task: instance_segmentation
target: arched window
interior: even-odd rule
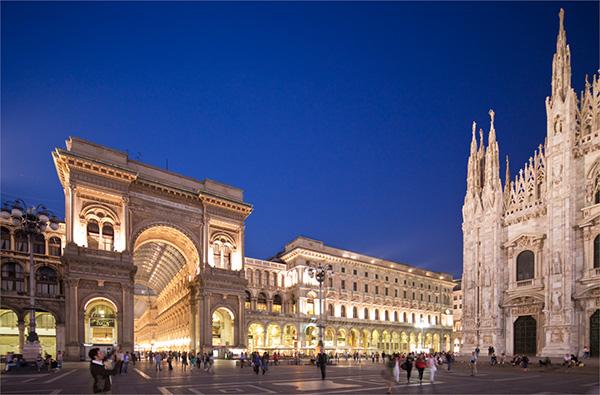
[[[408,322],[407,319],[407,313],[405,312],[403,312],[403,322],[406,322],[404,323]]]
[[[0,227],[0,250],[10,250],[11,248],[11,238],[9,229],[8,229],[4,227]]]
[[[100,231],[99,226],[97,221],[90,219],[87,225],[87,247],[93,249],[99,249]]]
[[[379,320],[380,319],[379,310],[377,309],[375,309],[375,320]]]
[[[364,319],[370,319],[369,314],[369,312],[367,308],[364,308]]]
[[[398,312],[396,311],[394,311],[394,321],[396,322],[400,321],[399,320]]]
[[[385,311],[385,315],[384,313],[385,319],[385,321],[389,321],[389,313],[386,309]]]
[[[264,272],[264,278],[263,276],[264,284],[262,285],[268,286],[269,284],[270,277],[270,273],[267,271]]]
[[[334,315],[334,308],[333,304],[329,304],[328,307],[328,315],[333,317]]]
[[[41,267],[37,270],[36,277],[36,293],[41,295],[45,295],[54,296],[60,294],[60,290],[57,272],[53,268],[49,267]]]
[[[257,310],[264,311],[268,310],[267,309],[267,299],[265,294],[264,293],[260,293],[258,296],[257,301]]]
[[[108,223],[104,223],[102,229],[102,249],[106,251],[113,251],[114,241],[114,230],[112,224]]]
[[[51,237],[49,240],[49,255],[56,256],[61,256],[62,254],[61,243],[61,239],[58,237]]]
[[[45,254],[46,252],[45,243],[45,239],[44,235],[40,234],[35,234],[33,237],[33,252],[36,254]]]
[[[435,325],[439,325],[439,317],[437,316],[435,316]]]
[[[531,250],[527,250],[520,253],[517,257],[517,281],[529,280],[534,278],[534,254]]]
[[[346,308],[343,304],[341,307],[341,317],[346,318]]]
[[[2,263],[1,274],[1,289],[7,291],[11,291],[24,292],[24,275],[22,266],[20,264],[13,262],[8,262],[3,264]]]
[[[415,313],[412,313],[411,316],[411,321],[412,323],[416,323],[416,318]]]
[[[254,285],[258,287],[259,286],[261,285],[261,272],[258,270],[256,270],[255,273],[255,278]]]
[[[253,280],[253,273],[251,269],[247,269],[245,270],[246,276],[246,278],[249,284],[252,284]]]
[[[600,235],[598,235],[594,240],[594,254],[593,267],[596,268],[600,268]]]
[[[15,232],[15,243],[16,251],[21,252],[27,253],[29,252],[28,239],[26,233],[20,230],[19,230]]]
[[[273,298],[273,304],[272,311],[276,313],[281,313],[282,309],[282,299],[280,295],[278,294],[276,294]],[[273,278],[276,279],[276,277]]]
[[[353,309],[353,318],[358,318],[358,311],[356,306],[354,306]]]
[[[246,310],[250,310],[251,308],[251,295],[249,291],[245,291],[245,303],[244,305]]]

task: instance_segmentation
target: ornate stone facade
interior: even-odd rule
[[[53,295],[38,295],[36,308],[55,319],[54,345],[47,351],[65,350],[65,359],[77,360],[84,358],[91,347],[134,349],[242,350],[267,349],[285,352],[314,351],[317,340],[317,316],[321,305],[326,305],[324,343],[328,349],[359,352],[410,350],[420,348],[449,349],[452,339],[451,291],[454,284],[450,276],[327,246],[319,241],[299,237],[287,245],[281,254],[269,261],[246,258],[244,252],[244,221],[253,208],[244,202],[242,190],[209,180],[199,181],[131,160],[125,153],[76,138],[69,138],[66,149],[57,149],[52,154],[65,196],[65,222],[58,231],[45,236],[59,246],[51,253],[36,255],[36,264],[51,266],[55,270]],[[28,293],[26,287],[27,255],[9,223],[2,227],[2,315],[7,326],[15,326],[10,346],[13,351],[22,346]],[[307,267],[316,261],[333,265],[335,275],[326,280],[323,302],[319,302],[317,284],[307,276]],[[418,322],[427,328],[417,328]]]
[[[584,346],[592,347],[594,353],[598,352],[598,329],[593,322],[600,306],[598,295],[600,291],[600,80],[595,74],[591,85],[586,77],[585,88],[579,98],[571,86],[570,52],[563,23],[564,13],[561,9],[558,38],[552,68],[551,96],[546,99],[547,123],[547,138],[512,181],[509,175],[508,158],[504,188],[500,182],[499,151],[494,124],[494,112],[490,111],[491,121],[487,148],[483,142],[483,130],[479,130],[479,146],[475,138],[476,126],[474,122],[468,166],[467,189],[463,209],[463,249],[464,257],[462,285],[464,293],[463,329],[465,350],[494,345],[498,352],[559,356],[565,353],[581,353]]]

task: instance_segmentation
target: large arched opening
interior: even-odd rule
[[[514,354],[518,354],[535,355],[537,351],[537,327],[536,320],[530,315],[525,316],[519,316],[513,324],[514,342]]]
[[[98,297],[88,301],[84,307],[84,343],[87,348],[95,347],[99,347],[107,349],[118,345],[118,311],[117,307],[113,302],[106,298]]]
[[[5,355],[10,352],[17,353],[21,352],[20,346],[18,317],[14,310],[2,308],[0,311],[0,355]]]
[[[134,238],[133,249],[133,260],[138,269],[135,276],[134,315],[134,336],[135,348],[139,350],[147,350],[160,345],[160,349],[187,348],[194,349],[192,334],[190,329],[191,313],[188,301],[190,280],[198,273],[200,259],[198,249],[190,236],[173,226],[158,224],[144,229]],[[216,317],[217,326],[213,326],[213,342],[234,344],[233,329],[231,314],[225,310],[218,310],[212,317],[214,325]],[[219,330],[217,337],[214,331],[223,326],[223,330]],[[182,320],[182,315],[187,317]]]
[[[235,317],[233,311],[222,307],[215,310],[212,315],[212,346],[227,347],[235,344]]]

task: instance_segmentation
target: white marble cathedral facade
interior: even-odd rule
[[[600,81],[595,74],[591,85],[586,78],[584,91],[578,96],[571,85],[571,59],[564,26],[564,13],[561,9],[559,16],[559,29],[552,67],[551,95],[546,99],[547,122],[545,143],[539,147],[512,181],[507,163],[505,186],[500,181],[499,150],[494,127],[494,112],[490,111],[491,121],[487,148],[483,142],[483,133],[480,128],[480,144],[476,140],[476,126],[474,122],[468,166],[467,189],[463,207],[463,251],[464,255],[462,287],[464,293],[463,326],[464,352],[471,352],[477,345],[483,350],[492,344],[498,352],[559,356],[565,353],[581,353],[584,346],[591,347],[593,353],[598,355],[600,288]]]

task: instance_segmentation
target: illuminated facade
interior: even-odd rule
[[[591,84],[586,77],[584,89],[579,98],[571,84],[571,59],[564,26],[564,13],[561,9],[556,49],[552,64],[551,94],[545,101],[547,116],[545,141],[512,181],[507,167],[504,188],[500,180],[499,152],[494,125],[494,113],[490,110],[491,122],[487,148],[483,143],[483,133],[481,129],[479,146],[475,137],[475,123],[468,162],[467,188],[463,209],[463,269],[462,288],[464,293],[463,324],[464,351],[494,346],[497,352],[505,352],[509,355],[523,353],[544,356],[560,356],[566,353],[581,354],[586,345],[594,354],[599,356],[600,322],[600,81],[595,74]]]
[[[54,328],[39,334],[52,356],[56,350],[65,350],[65,358],[73,360],[83,359],[91,347],[155,350],[277,350],[285,353],[314,351],[318,341],[317,318],[324,305],[324,345],[328,350],[369,352],[378,351],[404,351],[426,348],[441,350],[451,347],[452,315],[451,294],[454,284],[450,276],[327,246],[318,241],[300,237],[285,246],[284,251],[270,261],[246,258],[244,252],[245,220],[252,210],[240,189],[209,180],[199,181],[132,160],[125,153],[79,139],[70,138],[65,149],[55,149],[53,158],[65,196],[65,222],[56,233],[49,231],[36,245],[36,269],[50,280],[37,282],[52,291],[52,295],[39,293],[38,308],[55,321]],[[27,256],[21,238],[8,223],[2,226],[2,309],[0,313],[3,352],[19,350],[23,344],[27,304]],[[321,304],[317,283],[307,275],[308,265],[319,262],[332,265],[335,274],[326,280]]]

